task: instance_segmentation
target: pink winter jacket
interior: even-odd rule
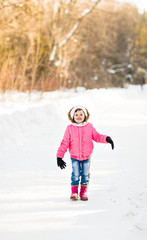
[[[87,123],[86,125],[80,126],[71,124],[67,126],[66,130],[65,131],[63,139],[58,149],[57,153],[57,157],[59,157],[63,158],[65,153],[66,153],[67,149],[69,149],[70,156],[73,158],[80,160],[85,160],[91,157],[91,155],[93,151],[94,146],[93,145],[93,139],[95,142],[106,143],[106,135],[102,135],[98,133],[91,123]]]

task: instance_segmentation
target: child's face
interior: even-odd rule
[[[74,114],[74,121],[77,123],[82,123],[83,122],[85,118],[85,114],[84,114],[83,110],[77,110]]]

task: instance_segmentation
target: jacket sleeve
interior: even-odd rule
[[[57,151],[57,155],[55,156],[62,158],[63,158],[66,152],[69,147],[70,138],[69,129],[68,127],[67,127],[64,134],[63,138]]]
[[[96,142],[103,143],[107,143],[106,139],[107,135],[103,135],[97,132],[95,128],[92,126],[92,139]]]

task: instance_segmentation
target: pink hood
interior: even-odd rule
[[[91,155],[93,151],[94,146],[93,145],[93,140],[96,142],[103,143],[107,143],[106,140],[107,135],[102,135],[96,131],[96,130],[91,123],[88,123],[85,125],[80,126],[71,124],[67,126],[66,130],[65,131],[64,136],[60,145],[57,152],[57,157],[59,157],[63,158],[65,153],[66,153],[67,149],[69,149],[70,156],[73,158],[80,160],[85,160],[91,157]]]

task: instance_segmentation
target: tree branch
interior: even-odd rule
[[[71,30],[62,41],[58,44],[56,43],[53,47],[50,57],[50,59],[48,60],[53,61],[54,59],[58,48],[60,48],[67,43],[67,41],[71,38],[78,28],[83,19],[95,9],[95,7],[103,0],[98,0],[94,2],[93,6],[89,9],[84,10],[81,15],[81,16]]]

